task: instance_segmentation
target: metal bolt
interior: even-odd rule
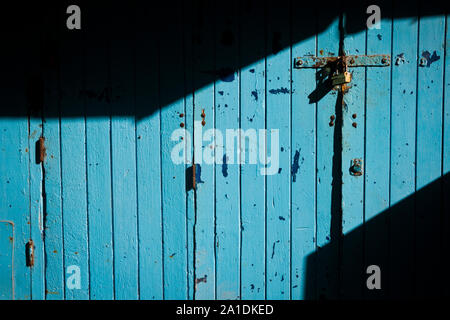
[[[301,66],[303,63],[304,62],[300,59],[298,59],[297,61],[296,59],[296,64],[297,66]]]
[[[354,64],[355,62],[354,58],[351,58],[349,62],[350,64]]]
[[[383,64],[386,64],[388,60],[384,57],[383,57],[381,61]]]
[[[423,56],[420,60],[419,64],[422,68],[423,67],[427,65],[427,59],[424,57]]]

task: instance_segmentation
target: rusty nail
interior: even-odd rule
[[[384,56],[381,61],[384,65],[385,64],[387,63],[387,60]]]
[[[357,123],[355,122],[353,122],[352,125],[355,129],[357,127]]]
[[[186,125],[184,123],[180,123],[180,127],[182,127],[182,128]]]
[[[334,122],[332,121],[330,121],[329,125],[331,128],[334,124]]]
[[[179,113],[181,114],[179,115],[181,118],[185,116],[184,115],[183,113]]]
[[[201,124],[202,122],[202,126],[205,126],[206,123],[205,120],[202,120]]]
[[[352,117],[354,119],[356,119],[357,115],[358,114],[353,114]]]
[[[335,118],[334,114],[333,116],[332,114],[330,117],[331,120],[334,120]]]
[[[350,64],[354,64],[355,62],[354,58],[351,58],[349,62]]]

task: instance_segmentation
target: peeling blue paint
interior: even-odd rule
[[[197,184],[199,183],[203,183],[205,182],[201,180],[201,165],[199,164],[194,165],[196,166],[195,175],[195,180]]]
[[[223,155],[222,172],[223,176],[226,177],[228,176],[228,171],[227,158],[226,154]]]
[[[251,92],[251,93],[255,100],[256,101],[258,101],[258,94],[256,90],[254,91]]]
[[[269,90],[269,93],[274,94],[278,94],[283,93],[281,94],[286,94],[290,93],[290,90],[287,88],[281,88],[277,89],[273,89]]]
[[[297,149],[294,156],[294,161],[292,166],[292,170],[293,182],[296,182],[296,174],[298,173],[299,167],[299,159],[300,153]]]
[[[425,51],[422,53],[422,57],[423,57],[427,60],[427,64],[426,67],[430,67],[430,65],[434,62],[439,60],[440,58],[441,57],[437,55],[436,51],[432,52],[434,53],[432,54],[431,55],[429,51]]]

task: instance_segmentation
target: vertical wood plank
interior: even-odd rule
[[[389,283],[389,294],[391,298],[401,298],[406,293],[412,294],[414,286],[413,276],[414,268],[414,248],[411,244],[414,240],[414,199],[407,197],[413,194],[415,190],[416,110],[417,87],[417,35],[418,31],[417,12],[417,2],[413,1],[407,8],[394,3],[393,12],[394,17],[404,13],[409,18],[395,18],[393,22],[392,59],[391,127],[390,184],[390,206],[401,206],[398,211],[406,214],[391,214],[389,222],[390,228]],[[395,230],[402,230],[401,234]]]
[[[46,209],[45,243],[46,265],[45,275],[46,283],[46,300],[62,300],[65,296],[65,286],[64,281],[65,277],[64,264],[63,229],[62,205],[61,192],[61,157],[60,140],[59,67],[59,51],[58,42],[59,34],[57,25],[59,21],[58,15],[59,11],[58,8],[48,8],[43,16],[45,23],[42,51],[44,90],[44,102],[43,111],[44,121],[43,134],[45,138],[45,144],[47,156],[44,162],[45,203]],[[33,158],[29,164],[35,164],[34,158]]]
[[[315,190],[316,176],[316,103],[309,100],[308,96],[315,90],[316,69],[293,69],[292,78],[292,138],[291,163],[291,188],[292,197],[291,201],[292,219],[292,249],[291,253],[292,265],[292,278],[291,283],[292,299],[312,298],[316,293],[310,292],[311,297],[306,297],[306,290],[316,290],[313,286],[307,289],[306,284],[314,281],[315,270],[308,271],[307,268],[315,269],[314,262],[307,266],[308,256],[314,253],[316,249],[315,232],[316,234],[316,194]],[[304,34],[308,33],[309,37],[297,43],[293,43],[292,52],[292,58],[309,55],[317,55],[316,45],[315,26],[316,11],[312,5],[300,9],[298,5],[294,5],[292,12],[292,24],[293,39],[302,39]]]
[[[216,182],[215,186],[216,224],[216,236],[215,240],[216,252],[216,280],[217,284],[216,299],[239,299],[240,295],[240,232],[241,228],[240,213],[240,194],[239,163],[246,154],[241,153],[241,139],[245,139],[245,133],[237,131],[240,127],[239,109],[239,91],[240,75],[238,71],[238,51],[237,41],[238,37],[237,20],[237,1],[231,1],[225,6],[219,6],[215,8],[215,30],[216,72],[220,74],[215,83],[215,127],[223,137],[222,141],[216,136],[214,150],[216,162],[215,169]]]
[[[362,225],[364,220],[363,206],[364,196],[363,192],[364,176],[352,176],[349,169],[354,159],[360,159],[364,162],[364,144],[365,112],[364,105],[365,83],[365,68],[352,68],[352,80],[349,91],[344,94],[342,106],[342,187],[342,232],[343,236],[340,293],[344,298],[357,298],[362,296],[363,286],[366,284],[362,281],[363,267],[363,240]],[[359,54],[365,51],[366,30],[352,34],[345,34],[344,49],[346,54]],[[352,237],[348,239],[344,236],[357,227]],[[347,17],[344,16],[344,24]]]
[[[159,87],[158,82],[159,78],[158,39],[157,28],[154,22],[158,11],[153,5],[145,3],[139,3],[137,8],[136,43],[136,96],[137,174],[138,207],[139,229],[139,249],[140,299],[163,299],[163,268],[162,245],[162,214],[161,191],[161,157],[160,132]]]
[[[33,50],[31,39],[25,36],[29,30],[30,17],[21,15],[16,10],[13,14],[19,17],[7,28],[1,28],[0,31],[3,41],[8,44],[2,53],[3,57],[1,64],[3,74],[0,80],[0,92],[3,98],[2,108],[13,110],[22,117],[0,117],[0,221],[10,221],[14,224],[14,260],[7,259],[14,272],[14,299],[19,300],[31,299],[31,281],[30,268],[26,266],[25,244],[30,240],[30,217],[31,213],[29,175],[30,166],[36,165],[34,155],[30,154],[29,144],[34,141],[29,132],[28,109],[33,106],[29,88],[33,76],[29,72],[29,67],[26,54],[29,50]],[[6,230],[13,230],[10,222],[2,222],[2,255],[7,253],[11,243]],[[12,292],[2,290],[11,290],[12,283],[8,282],[7,284],[1,283],[0,288],[2,298],[12,298]]]
[[[368,67],[366,71],[365,135],[364,176],[364,222],[369,221],[389,207],[390,158],[391,94],[391,67]],[[386,298],[388,290],[388,280],[389,228],[387,216],[380,225],[365,229],[364,242],[364,264],[362,269],[364,273],[369,265],[379,265],[382,274],[381,283],[381,290],[368,290],[363,281],[364,291],[366,298]],[[367,55],[378,54],[388,54],[392,56],[391,50],[392,40],[392,20],[390,2],[383,6],[383,19],[381,23],[381,29],[367,29]],[[361,120],[358,114],[354,121],[359,125]]]
[[[318,248],[317,259],[317,298],[323,299],[337,298],[338,276],[338,237],[337,233],[340,211],[340,185],[333,180],[341,169],[333,167],[333,160],[340,157],[341,150],[336,146],[340,144],[339,128],[341,124],[336,117],[335,111],[339,98],[336,91],[332,91],[317,102],[317,141],[316,188],[317,244]],[[339,22],[337,17],[330,22],[327,21],[327,17],[331,16],[335,17],[336,7],[329,7],[318,11],[318,25],[325,24],[329,26],[317,35],[317,49],[320,56],[337,56],[339,52]],[[322,84],[319,79],[317,83],[317,89],[321,88]],[[331,122],[331,117],[336,120]]]
[[[84,30],[70,30],[66,28],[64,13],[69,4],[65,2],[61,4],[59,15],[61,19],[59,23],[61,29],[60,44],[60,84],[61,94],[60,98],[61,108],[61,129],[60,133],[61,145],[61,164],[62,204],[64,239],[64,260],[66,277],[65,298],[70,300],[74,299],[79,300],[89,299],[89,273],[87,207],[86,152],[85,119],[84,115],[85,107],[85,99],[80,93],[84,88]],[[72,283],[70,276],[78,273],[81,281],[80,288],[70,286],[66,283]]]
[[[265,87],[265,54],[266,38],[263,32],[265,23],[265,6],[261,6],[257,0],[242,2],[239,9],[241,18],[239,27],[240,43],[240,61],[242,65],[240,72],[241,81],[240,88],[240,96],[241,106],[240,111],[241,129],[245,131],[252,129],[257,131],[257,145],[244,144],[242,150],[247,157],[241,166],[241,255],[241,299],[265,299],[265,221],[266,217],[265,204],[265,178],[263,174],[264,166],[260,159],[261,154],[265,160],[265,136],[260,137],[259,132],[265,129]],[[262,58],[247,65],[244,64],[252,59],[253,54]],[[257,158],[256,163],[250,163],[250,153],[254,153]]]
[[[110,31],[112,35],[110,56],[111,62],[111,75],[112,97],[111,108],[112,112],[111,127],[111,141],[113,216],[114,268],[115,290],[115,299],[138,299],[139,291],[138,268],[137,213],[136,178],[135,110],[135,41],[134,37],[135,15],[133,6],[123,6],[119,3],[113,3],[111,13],[112,17],[121,17],[121,22],[113,21]]]
[[[215,71],[214,58],[214,31],[212,27],[214,23],[214,1],[195,0],[194,5],[194,32],[193,36],[194,48],[193,66],[194,70],[194,130],[193,137],[194,149],[196,192],[196,214],[194,240],[195,244],[195,274],[194,281],[195,299],[215,299],[215,189],[214,164],[206,164],[203,158],[207,143],[203,144],[203,136],[205,131],[214,127],[214,75]],[[204,119],[204,125],[201,124]]]
[[[193,25],[191,18],[193,15],[193,0],[183,1],[183,22],[184,30],[183,34],[185,82],[185,127],[192,139],[194,119],[194,99],[193,76]],[[193,301],[195,288],[194,273],[195,264],[194,257],[194,234],[195,212],[195,193],[193,188],[186,188],[186,220],[187,250],[187,279],[188,299]],[[185,166],[186,174],[186,185],[189,179],[193,177],[187,174],[192,169],[193,161],[193,142],[191,138],[191,141],[185,141],[186,150],[191,157],[186,157],[186,162]]]
[[[290,174],[291,132],[290,128],[291,118],[291,60],[290,41],[291,37],[290,30],[290,1],[279,1],[276,7],[268,7],[268,25],[267,35],[268,39],[266,91],[267,113],[267,151],[272,159],[271,163],[267,165],[267,188],[266,192],[267,222],[267,234],[266,257],[267,270],[266,281],[266,299],[290,299]],[[273,161],[277,156],[279,161]],[[274,133],[278,133],[278,138]]]
[[[184,126],[185,121],[184,98],[183,40],[182,17],[182,10],[181,1],[174,4],[166,4],[160,9],[163,16],[174,20],[167,24],[167,28],[161,31],[161,40],[160,63],[161,68],[160,79],[161,105],[161,149],[163,217],[164,295],[165,299],[187,299],[187,266],[186,221],[186,199],[185,156],[178,164],[172,156],[173,150],[177,144],[185,145]]]
[[[442,146],[442,125],[443,87],[445,19],[445,15],[428,15],[429,6],[420,6],[418,57],[419,61],[418,78],[417,114],[416,185],[416,192],[423,188],[441,176]],[[442,203],[440,199],[441,195],[441,185],[434,182],[433,186],[427,188],[416,197],[416,258],[416,270],[415,274],[416,292],[417,297],[437,297],[441,296],[442,267],[441,236],[440,232]]]
[[[112,90],[109,77],[109,27],[107,11],[98,4],[87,3],[82,7],[83,17],[83,26],[86,30],[86,82],[83,96],[86,100],[86,141],[87,191],[89,219],[89,257],[90,279],[90,299],[97,300],[97,299],[106,300],[114,299],[114,276],[112,230],[111,158],[110,123],[110,106]]]

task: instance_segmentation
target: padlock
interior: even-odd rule
[[[350,83],[352,78],[351,75],[351,73],[347,71],[342,72],[344,73],[338,73],[334,74],[331,78],[332,86],[342,85],[348,83]]]

